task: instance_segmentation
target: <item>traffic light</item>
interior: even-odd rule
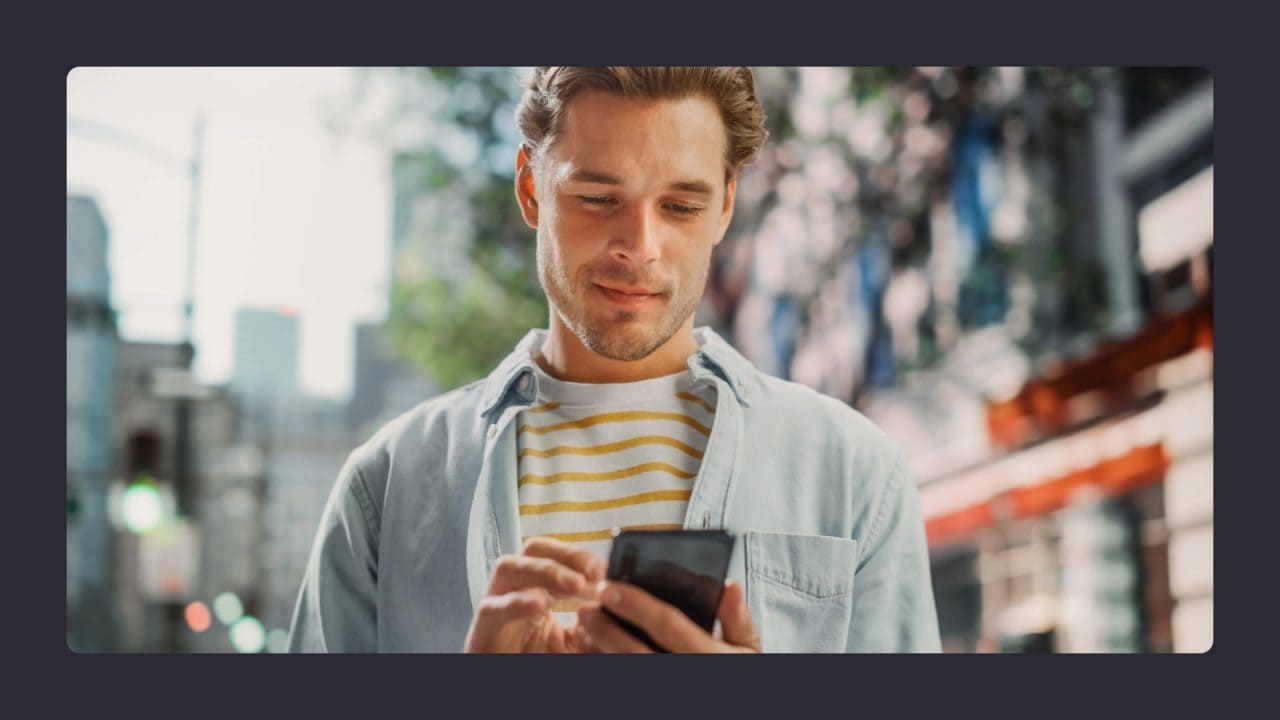
[[[135,482],[125,489],[121,498],[121,512],[125,527],[136,534],[146,534],[160,525],[164,517],[164,501],[156,486],[147,475],[141,475]]]

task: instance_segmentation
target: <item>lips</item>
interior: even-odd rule
[[[595,284],[604,297],[616,304],[631,308],[638,308],[661,295],[642,288],[627,287],[619,288]]]
[[[653,295],[658,294],[644,288],[621,286],[614,286],[600,285],[601,288],[611,291],[615,293],[640,296]]]

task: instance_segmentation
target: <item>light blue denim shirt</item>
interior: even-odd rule
[[[713,385],[720,397],[710,438],[688,505],[685,528],[725,528],[737,537],[729,575],[744,584],[747,602],[766,652],[937,652],[940,644],[924,529],[915,486],[908,473],[902,452],[869,420],[845,404],[800,385],[763,374],[709,328],[694,330],[700,349],[687,362],[697,386]],[[456,652],[462,649],[469,625],[499,555],[519,552],[514,418],[537,397],[530,350],[546,330],[532,330],[489,377],[427,401],[385,426],[351,454],[340,472],[323,514],[294,611],[288,648],[294,652]]]

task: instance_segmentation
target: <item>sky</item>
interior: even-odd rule
[[[73,69],[67,76],[67,192],[95,198],[108,227],[111,298],[125,339],[174,342],[181,339],[190,187],[183,162],[191,155],[196,117],[203,114],[205,124],[198,215],[193,329],[197,380],[215,384],[227,381],[232,371],[235,310],[242,307],[293,309],[301,319],[300,386],[305,393],[340,399],[351,393],[353,323],[386,315],[391,213],[390,160],[387,150],[354,133],[329,132],[322,105],[353,97],[354,70],[339,68],[80,68]],[[146,143],[131,145],[101,131],[104,126]]]

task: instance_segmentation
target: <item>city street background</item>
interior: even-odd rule
[[[1205,652],[1213,641],[1213,83],[1200,68],[756,67],[770,135],[757,161],[740,175],[735,219],[717,250],[696,323],[711,326],[764,371],[807,385],[857,407],[905,449],[919,488],[945,652]],[[513,116],[528,68],[75,68],[67,77],[67,643],[77,652],[282,652],[307,556],[328,493],[347,454],[387,421],[424,400],[487,374],[529,327],[545,327],[547,310],[534,270],[534,236],[519,217],[511,186],[519,137]]]

